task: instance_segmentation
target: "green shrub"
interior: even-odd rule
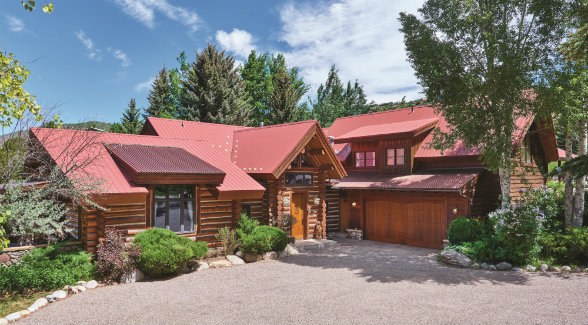
[[[241,217],[237,224],[237,231],[238,237],[241,241],[242,240],[248,235],[252,233],[259,225],[258,221],[250,218],[245,214],[241,214]]]
[[[228,255],[233,254],[240,244],[237,233],[234,229],[232,230],[227,227],[222,227],[215,236],[221,243],[223,248],[223,254]]]
[[[284,249],[288,243],[288,239],[286,233],[282,230],[278,228],[264,225],[256,228],[242,240],[241,250],[246,253],[259,254],[270,251],[279,251]]]
[[[458,218],[451,223],[448,232],[448,238],[451,244],[457,245],[466,242],[473,242],[479,238],[483,231],[483,227],[481,223],[476,219],[471,219],[463,217]]]
[[[169,230],[158,228],[152,228],[135,235],[134,244],[140,246],[142,251],[137,261],[140,269],[148,275],[152,277],[159,277],[167,275],[179,273],[191,260],[200,258],[206,254],[208,248],[205,242],[194,242],[188,238],[180,236]]]
[[[90,262],[92,255],[84,251],[64,252],[61,245],[53,245],[46,248],[38,248],[33,250],[22,258],[20,264],[7,267],[0,267],[0,292],[5,290],[9,292],[22,292],[26,289],[37,290],[51,290],[60,288],[66,285],[74,285],[81,280],[88,280],[94,277],[94,265]]]
[[[571,264],[588,266],[588,227],[579,228],[569,229],[564,233],[550,232],[542,232],[540,243],[542,247],[541,254],[542,258],[551,260],[555,263],[561,265],[569,265]]]
[[[527,205],[533,208],[539,209],[542,213],[544,217],[543,227],[549,231],[553,231],[563,229],[564,223],[564,186],[562,182],[554,182],[552,181],[547,183],[547,185],[529,190],[521,190],[521,197],[516,204],[523,205]]]

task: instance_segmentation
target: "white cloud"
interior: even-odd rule
[[[80,31],[76,32],[75,34],[76,36],[82,43],[86,48],[88,52],[88,57],[94,60],[99,61],[102,59],[102,53],[100,49],[95,48],[93,41],[88,37],[86,36],[84,32],[80,30]]]
[[[399,13],[403,11],[414,13],[422,5],[422,1],[360,0],[343,0],[335,2],[322,2],[311,5],[299,5],[290,3],[281,8],[280,13],[282,24],[280,39],[291,47],[285,54],[288,64],[299,66],[306,82],[312,84],[311,95],[315,94],[317,86],[325,82],[329,68],[335,64],[339,70],[339,76],[344,82],[357,79],[363,86],[369,100],[380,102],[399,100],[404,96],[409,100],[422,97],[421,88],[418,84],[412,68],[406,59],[402,33],[400,32]]]
[[[151,77],[150,79],[136,85],[134,88],[135,91],[140,92],[145,91],[151,88],[155,80],[155,77]]]
[[[190,32],[196,31],[200,22],[200,19],[196,12],[180,7],[172,5],[166,0],[114,0],[120,6],[125,13],[132,17],[151,29],[155,28],[155,21],[156,11],[164,15],[168,18],[189,27]]]
[[[19,32],[23,30],[24,30],[24,22],[20,19],[16,17],[8,15],[6,15],[6,21],[11,31],[15,32]]]
[[[255,47],[253,44],[254,41],[252,35],[246,31],[235,28],[229,33],[222,30],[217,31],[215,36],[217,41],[221,47],[239,56],[246,58]]]
[[[117,59],[121,61],[121,66],[124,68],[128,67],[131,63],[131,61],[127,54],[118,49],[110,48],[110,46],[107,50]]]

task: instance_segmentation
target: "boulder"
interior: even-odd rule
[[[32,304],[32,305],[27,308],[27,309],[29,312],[33,312],[37,311],[40,307],[35,303]]]
[[[92,280],[90,281],[89,281],[83,286],[87,289],[93,289],[97,287],[98,285],[97,281],[93,280]]]
[[[8,321],[4,318],[0,318],[0,325],[7,325],[8,323]]]
[[[199,272],[204,270],[209,269],[209,264],[205,262],[198,262],[198,266],[196,267],[195,271]]]
[[[262,260],[262,255],[246,253],[245,252],[244,257],[245,262],[250,263],[258,262],[258,261]]]
[[[481,267],[479,263],[473,263],[470,267],[470,268],[475,269],[481,269]]]
[[[83,285],[78,285],[77,288],[79,292],[83,292],[87,290]]]
[[[39,306],[39,307],[43,307],[47,305],[48,304],[48,300],[46,298],[40,297],[42,298],[38,298],[34,303],[35,304]]]
[[[464,254],[460,253],[453,249],[443,251],[440,255],[440,258],[442,262],[446,263],[446,264],[460,267],[465,268],[469,267],[472,263],[472,260]]]
[[[296,255],[300,254],[299,250],[294,246],[292,244],[288,244],[284,250],[284,253],[287,255],[285,256]]]
[[[54,292],[51,295],[57,299],[62,299],[66,298],[67,294],[65,291],[61,290],[58,290]]]
[[[28,310],[22,310],[18,312],[20,313],[22,317],[28,316],[31,312]]]
[[[56,299],[53,295],[49,294],[51,295],[47,295],[46,298],[48,302],[49,303],[53,303]]]
[[[131,273],[123,275],[120,280],[121,283],[131,283],[143,281],[145,277],[144,273],[140,270],[136,269],[131,272]]]
[[[539,270],[542,272],[547,272],[548,268],[548,265],[546,264],[542,264],[539,266]]]
[[[78,292],[79,291],[77,286],[72,286],[71,288],[70,286],[67,292],[71,294],[77,294]]]
[[[536,271],[536,267],[535,267],[531,265],[527,265],[525,268],[526,271],[530,272],[534,272]]]
[[[512,271],[517,272],[523,272],[525,271],[521,268],[517,267],[513,267],[512,270]]]
[[[15,312],[10,314],[6,316],[5,315],[5,319],[9,322],[12,322],[17,320],[21,318],[22,317],[20,313],[21,312]]]
[[[586,273],[588,273],[588,268],[585,268],[584,271]]]
[[[561,269],[557,267],[553,266],[549,266],[548,269],[549,272],[561,272]]]
[[[5,253],[1,254],[0,255],[0,262],[3,263],[9,262],[11,259],[9,255]]]
[[[266,252],[262,255],[262,259],[265,260],[273,260],[277,259],[277,253],[274,251],[269,251],[271,252]]]
[[[231,264],[236,265],[241,265],[246,263],[239,257],[235,255],[227,255],[226,258]]]
[[[563,272],[571,272],[571,267],[566,265],[567,266],[563,266],[562,269]]]
[[[78,280],[77,285],[82,285],[83,286],[88,282],[84,281],[79,281]]]
[[[231,262],[225,259],[221,260],[220,260],[212,262],[209,265],[210,268],[217,268],[228,267],[232,266]]]
[[[512,269],[513,265],[507,262],[502,262],[496,265],[496,269],[500,271],[506,271]]]
[[[237,253],[234,254],[240,258],[243,258],[244,255],[243,251],[239,250],[238,252],[237,250]]]
[[[578,267],[577,267],[571,271],[575,273],[579,273],[583,272],[582,268]]]
[[[486,263],[482,263],[481,266],[482,269],[484,270],[488,270],[488,264]]]
[[[498,270],[496,266],[494,265],[489,265],[488,269],[491,271],[496,271]]]

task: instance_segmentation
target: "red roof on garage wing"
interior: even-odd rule
[[[401,136],[412,137],[418,133],[432,128],[439,119],[437,118],[428,118],[430,119],[412,120],[392,123],[372,125],[363,126],[339,136],[335,140],[336,143],[343,143],[369,140],[383,136]]]
[[[463,169],[443,169],[425,170],[421,171],[417,174],[402,176],[397,176],[370,174],[363,172],[352,173],[340,180],[333,181],[334,185],[332,187],[335,189],[378,189],[389,190],[412,191],[433,191],[446,192],[461,191],[463,187],[476,178],[485,168],[465,168]]]

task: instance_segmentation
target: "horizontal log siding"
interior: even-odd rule
[[[215,199],[212,193],[207,189],[200,189],[200,212],[199,227],[196,236],[189,237],[195,240],[203,240],[214,245],[219,244],[215,236],[221,228],[226,227],[232,228],[233,224],[233,202],[230,200],[219,200]]]
[[[325,195],[325,199],[327,203],[326,222],[327,232],[340,232],[340,212],[339,214],[340,209],[339,190],[327,189]]]

